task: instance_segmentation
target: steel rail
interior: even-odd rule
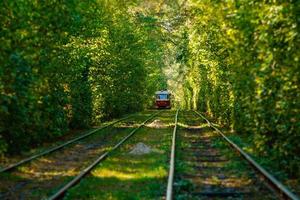
[[[138,127],[133,130],[125,137],[115,145],[112,149],[107,151],[101,155],[91,164],[88,167],[81,171],[82,172],[75,177],[69,182],[60,189],[54,194],[47,199],[50,200],[55,200],[60,198],[72,187],[78,183],[83,178],[97,165],[106,158],[115,150],[131,137],[133,136],[135,132],[136,132],[145,125],[148,121],[152,119],[160,113],[163,111],[160,111],[152,115],[147,119],[141,123]]]
[[[42,152],[38,154],[31,156],[20,161],[16,163],[10,165],[4,168],[0,169],[0,173],[7,172],[12,170],[24,164],[32,161],[33,160],[38,158],[56,151],[61,149],[73,143],[86,138],[99,131],[115,124],[119,122],[129,118],[131,116],[127,116],[116,121],[110,123],[102,127],[94,129],[83,135],[68,141],[62,144],[49,149]]]
[[[222,131],[221,131],[216,127],[205,117],[200,113],[196,111],[193,111],[196,113],[207,122],[210,127],[212,128],[224,138],[239,154],[257,171],[271,184],[273,188],[275,188],[279,193],[282,196],[286,199],[299,200],[300,200],[300,199],[278,180],[261,166],[249,155],[232,141],[227,137],[226,137]]]
[[[168,182],[166,194],[166,200],[172,200],[173,198],[173,186],[174,180],[175,162],[175,155],[176,139],[177,123],[178,119],[178,115],[179,109],[177,109],[175,117],[175,125],[173,131],[172,139],[172,143],[170,159],[170,166],[169,171]]]

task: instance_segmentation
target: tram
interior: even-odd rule
[[[157,91],[155,94],[155,106],[157,109],[161,108],[165,108],[170,109],[171,107],[171,103],[170,96],[171,98],[171,93],[166,90],[160,90],[162,91]]]

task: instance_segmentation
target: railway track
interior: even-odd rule
[[[219,129],[200,113],[196,112],[184,113],[177,110],[175,117],[175,125],[173,129],[168,182],[165,198],[168,200],[177,199],[278,199],[299,199],[260,166],[248,155],[235,144],[226,137]],[[109,129],[108,134],[100,137],[93,134],[99,130],[95,130],[68,142],[64,144],[67,146],[74,143],[71,149],[61,145],[42,153],[25,160],[17,165],[7,169],[5,173],[1,173],[0,189],[8,186],[8,190],[0,192],[0,199],[61,199],[67,191],[75,185],[96,167],[100,163],[108,157],[117,149],[128,140],[141,128],[150,120],[157,116],[161,111],[146,117],[138,123],[130,121],[123,123],[123,128],[109,128],[113,125],[124,120],[122,119],[104,127]],[[228,154],[223,155],[218,145],[222,143],[229,145],[236,151],[233,156]],[[59,150],[52,159],[44,156]],[[21,178],[10,178],[11,173],[14,177],[23,177]],[[90,139],[83,140],[85,137]]]
[[[141,128],[150,120],[152,119],[160,113],[161,112],[158,112],[152,115],[140,124],[137,128],[133,129],[130,133],[115,145],[108,151],[105,152],[101,155],[93,162],[87,167],[83,170],[79,174],[66,184],[60,189],[47,199],[50,200],[55,200],[60,198],[71,188],[75,185],[85,176],[90,173],[91,170],[102,161],[107,157],[115,150],[118,148],[124,143],[131,137]]]
[[[41,157],[57,151],[62,149],[74,143],[84,139],[90,136],[91,136],[97,132],[113,125],[124,120],[129,118],[130,117],[125,117],[123,118],[108,124],[102,127],[98,128],[92,130],[87,132],[87,133],[68,141],[60,145],[50,148],[49,149],[42,152],[29,157],[21,160],[15,163],[9,165],[0,169],[0,173],[8,172],[13,170],[23,165],[28,163]]]
[[[146,126],[117,150],[102,163],[93,169],[80,184],[70,190],[66,195],[65,199],[163,199],[165,195],[166,181],[172,134],[172,130],[174,126],[174,122],[173,118],[175,113],[174,111],[164,111],[164,112],[147,123]]]
[[[229,139],[206,118],[200,113],[196,112],[182,115],[179,121],[183,127],[178,132],[176,137],[176,126],[174,129],[172,150],[168,186],[166,197],[167,200],[176,199],[291,199],[295,200],[300,199],[292,193],[283,185],[259,165],[248,155]],[[221,154],[218,146],[216,146],[215,141],[229,145],[240,154],[226,155]]]
[[[106,131],[104,136],[96,134],[94,135],[99,129],[94,130],[86,134],[64,144],[37,155],[11,166],[5,170],[6,173],[1,173],[0,190],[1,188],[0,199],[46,199],[49,195],[54,194],[49,199],[55,199],[62,196],[65,192],[82,178],[98,163],[106,158],[110,153],[116,149],[128,139],[149,120],[156,116],[159,112],[150,116],[136,128],[130,128],[126,127],[120,128],[112,128]],[[100,129],[108,128],[117,123],[126,119],[124,118],[106,126]],[[52,155],[50,159],[47,155],[58,150],[62,150]],[[132,120],[123,126],[133,125]],[[75,143],[69,148],[63,148],[66,146],[70,145],[71,143]],[[115,145],[115,141],[120,141]],[[90,163],[91,159],[95,162]],[[66,180],[72,180],[69,182]]]

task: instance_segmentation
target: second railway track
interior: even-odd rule
[[[174,123],[174,111],[164,111],[164,112],[147,123],[145,127],[142,129],[123,145],[115,151],[102,163],[97,166],[75,187],[70,190],[65,197],[66,200],[73,199],[143,199],[163,199],[166,186],[169,156],[172,134],[172,130]]]
[[[263,179],[261,172],[246,159],[242,159],[244,155],[240,156],[235,153],[223,155],[219,148],[229,148],[228,144],[232,145],[221,132],[210,123],[204,116],[199,113],[189,112],[180,112],[178,120],[181,127],[173,136],[177,136],[176,142],[176,150],[174,153],[176,159],[175,166],[175,173],[172,175],[171,169],[169,175],[169,182],[168,184],[173,186],[171,190],[168,187],[167,196],[167,200],[174,199],[278,199],[282,198],[287,199],[299,199],[291,193],[283,185],[279,183],[279,189],[274,189],[270,184],[270,180],[268,177]],[[170,175],[175,177],[173,183],[171,178]],[[247,154],[245,157],[249,157]],[[260,169],[261,167],[257,164]]]
[[[113,147],[116,143],[129,134],[138,127],[140,123],[145,124],[145,119],[142,123],[143,118],[148,120],[155,116],[147,114],[134,119],[134,117],[127,121],[119,123],[117,127],[107,128],[103,134],[96,134],[82,141],[78,142],[71,147],[52,154],[49,156],[39,158],[33,162],[17,168],[17,169],[9,173],[1,173],[0,190],[0,199],[45,199],[52,193],[60,188],[73,177],[79,174],[79,172],[91,163],[96,157],[117,147]]]

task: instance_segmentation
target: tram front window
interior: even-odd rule
[[[162,100],[168,100],[168,94],[159,94],[158,96],[157,94],[157,99]]]

